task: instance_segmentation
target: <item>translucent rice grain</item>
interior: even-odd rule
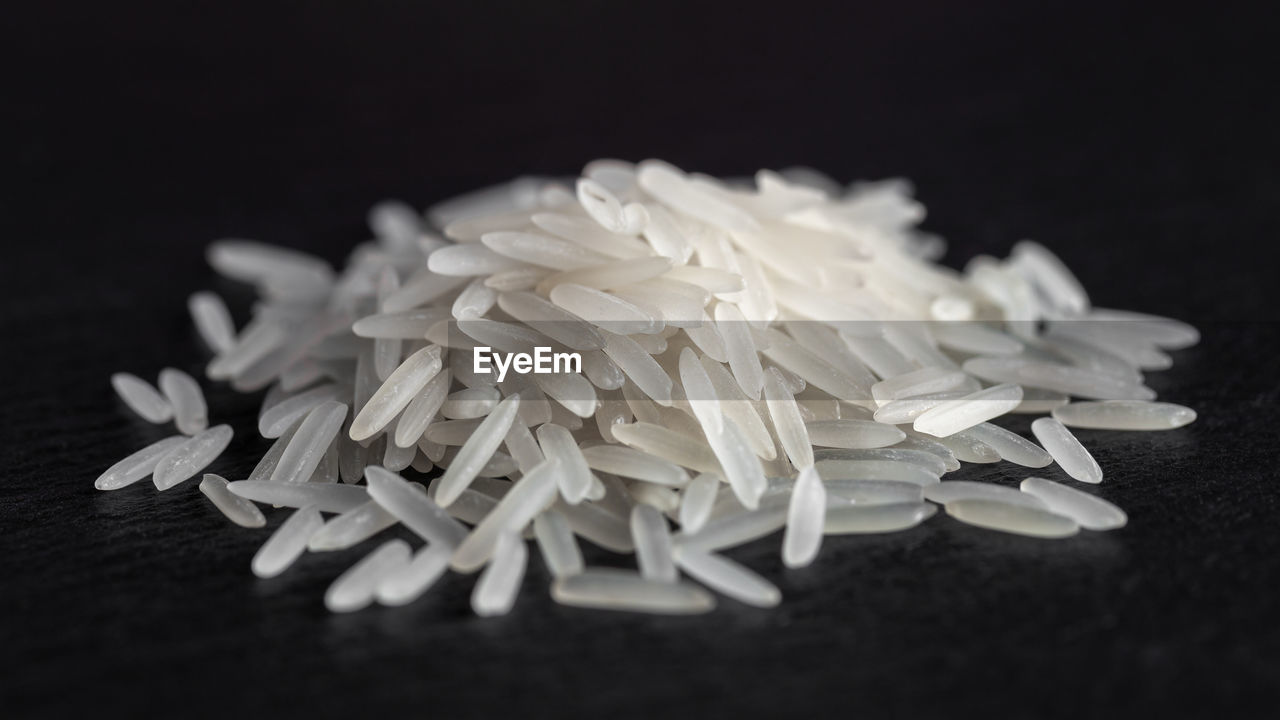
[[[913,427],[916,431],[940,437],[948,436],[1009,412],[1020,404],[1022,397],[1022,388],[1016,385],[1004,384],[985,389],[942,404],[928,410],[915,419]]]
[[[533,375],[534,381],[545,394],[555,400],[562,407],[580,418],[593,417],[596,407],[596,396],[594,388],[590,382],[579,373],[558,373]]]
[[[1040,468],[1053,463],[1052,457],[1042,448],[1020,436],[1005,429],[990,423],[982,423],[967,430],[968,434],[995,450],[1003,459],[1025,467]]]
[[[483,276],[520,269],[525,266],[521,260],[498,253],[482,244],[472,242],[442,247],[435,250],[429,256],[427,267],[433,277],[468,278],[475,276]],[[424,277],[419,279],[424,292],[430,286]],[[397,298],[396,305],[403,305],[409,301]],[[436,281],[435,287],[448,283],[448,281]]]
[[[373,602],[379,584],[387,577],[399,571],[408,564],[411,552],[410,546],[401,539],[392,539],[381,545],[337,578],[327,590],[324,599],[326,607],[332,612],[351,612],[364,608]]]
[[[751,232],[759,229],[759,223],[747,213],[722,200],[703,188],[689,181],[672,168],[661,163],[646,161],[639,166],[638,183],[647,192],[668,207],[726,230]]]
[[[1148,387],[1111,375],[1074,367],[1027,360],[1021,357],[1008,357],[998,358],[978,357],[965,361],[963,367],[965,371],[984,380],[1001,383],[1014,383],[1081,397],[1100,400],[1119,399],[1153,400],[1156,394]]]
[[[711,553],[680,547],[675,550],[676,561],[680,568],[704,585],[746,604],[758,607],[773,607],[781,602],[781,592],[774,585],[747,568],[722,556]]]
[[[634,551],[634,545],[625,516],[620,516],[596,503],[583,503],[574,507],[561,502],[555,508],[567,518],[574,533],[605,549],[617,553],[630,553]]]
[[[1045,247],[1032,241],[1023,241],[1014,245],[1011,255],[1012,265],[1038,288],[1053,308],[1069,316],[1078,317],[1088,312],[1090,305],[1087,295],[1079,282],[1059,259]]]
[[[701,474],[688,484],[682,493],[678,517],[682,532],[688,535],[696,534],[704,527],[710,516],[721,482],[720,476],[712,474]]]
[[[383,313],[398,313],[422,306],[453,291],[468,282],[468,277],[455,277],[438,274],[425,269],[411,277],[396,291],[387,297],[381,304]]]
[[[383,438],[383,443],[382,465],[387,469],[393,472],[399,472],[409,467],[417,455],[417,446],[401,447],[387,438]],[[321,467],[325,466],[322,460]]]
[[[679,363],[680,379],[686,398],[695,416],[707,433],[722,432],[723,419],[720,408],[720,404],[712,383],[703,366],[692,349],[686,347],[680,352]]]
[[[148,422],[157,423],[166,422],[173,418],[173,407],[168,399],[147,382],[131,374],[122,372],[111,375],[111,383],[121,400],[133,411]]]
[[[788,510],[786,530],[783,541],[782,556],[785,566],[793,568],[803,567],[812,563],[821,545],[827,502],[826,491],[815,469],[808,465],[800,473],[794,485]]]
[[[1031,477],[1024,480],[1020,485],[1021,491],[1037,498],[1052,512],[1073,519],[1083,528],[1098,531],[1112,530],[1124,527],[1127,523],[1127,516],[1125,512],[1110,502],[1068,486],[1045,479]]]
[[[471,598],[471,604],[474,612],[481,617],[504,615],[513,607],[527,563],[527,547],[517,533],[505,531],[497,539],[492,558],[477,582]]]
[[[941,346],[960,352],[979,355],[1012,355],[1020,353],[1024,347],[1023,343],[1011,336],[980,323],[958,322],[942,322],[931,325],[931,333]]]
[[[372,466],[366,469],[369,497],[408,528],[428,542],[448,547],[456,547],[466,535],[466,529],[425,494],[416,490],[413,485],[394,473],[380,467]]]
[[[717,395],[722,400],[720,404],[722,415],[732,420],[742,429],[756,455],[764,460],[775,460],[776,450],[773,439],[754,403],[750,402],[730,373],[720,363],[704,356],[702,363]]]
[[[562,283],[551,289],[550,298],[554,304],[600,328],[622,335],[658,333],[665,327],[659,316],[619,297],[599,290],[571,283]]]
[[[503,311],[534,329],[574,350],[585,352],[602,348],[604,344],[604,337],[596,328],[572,313],[532,293],[524,292],[503,292],[498,299],[498,305]]]
[[[229,312],[225,304],[219,296],[211,292],[203,291],[191,295],[188,300],[188,308],[197,331],[203,340],[214,353],[221,354],[229,351],[235,344],[235,328]]]
[[[283,523],[276,530],[257,552],[251,562],[251,568],[256,577],[269,578],[277,576],[291,565],[306,549],[308,539],[323,523],[319,509],[313,506],[307,506],[296,511]]]
[[[499,231],[484,234],[481,239],[485,246],[499,254],[522,262],[561,271],[579,268],[606,262],[607,257],[576,244],[541,234],[526,232]]]
[[[207,408],[203,393],[198,383],[189,374],[173,368],[165,368],[159,375],[159,387],[172,406],[175,423],[179,431],[185,434],[192,435],[202,432],[208,427]]]
[[[1100,483],[1103,478],[1102,470],[1092,456],[1060,421],[1050,418],[1040,418],[1032,423],[1032,432],[1061,468],[1074,479],[1094,484]]]
[[[1044,504],[1037,498],[1014,488],[990,483],[967,481],[944,481],[924,488],[924,497],[928,500],[942,505],[961,500],[988,500],[1041,509],[1046,509]]]
[[[751,449],[744,434],[734,421],[726,419],[719,434],[709,435],[706,439],[719,464],[721,472],[743,506],[749,509],[756,508],[767,484],[761,462]]]
[[[646,352],[633,340],[623,335],[610,333],[605,336],[604,352],[644,394],[659,404],[666,405],[671,403],[672,381],[666,371]]]
[[[488,514],[459,545],[451,560],[451,567],[458,572],[474,572],[487,562],[493,551],[499,535],[506,531],[520,531],[555,499],[557,487],[555,478],[560,469],[555,461],[549,459],[522,477]]]
[[[578,179],[576,184],[577,198],[580,204],[590,217],[608,231],[616,233],[624,233],[629,229],[628,224],[623,216],[623,208],[617,197],[605,187],[596,181],[586,178]]]
[[[595,470],[637,479],[666,486],[681,487],[689,482],[689,474],[675,463],[629,447],[613,446],[596,446],[581,450],[588,466]]]
[[[538,284],[537,292],[543,295],[548,294],[557,285],[568,283],[599,290],[610,290],[632,285],[663,275],[672,269],[672,261],[664,257],[635,257],[627,259],[609,262],[554,274],[547,277]]]
[[[187,442],[189,438],[179,435],[162,439],[145,447],[114,464],[95,480],[95,488],[99,490],[116,490],[137,482],[152,474],[160,460],[171,451]]]
[[[879,448],[897,444],[906,438],[905,433],[893,426],[877,422],[852,419],[837,419],[806,423],[806,429],[809,440],[813,445],[835,448],[862,449]]]
[[[786,522],[787,508],[785,504],[773,504],[754,511],[750,510],[714,517],[696,532],[680,533],[673,537],[673,543],[677,546],[706,551],[715,551],[740,545],[771,534],[784,527]]]
[[[858,506],[866,506],[924,502],[924,486],[909,482],[880,480],[834,480],[823,483],[829,497],[846,500]],[[828,502],[828,513],[835,502]]]
[[[543,455],[547,458],[555,460],[559,466],[558,481],[561,494],[568,503],[575,505],[584,500],[592,485],[592,475],[587,461],[575,442],[571,433],[566,428],[553,424],[543,424],[536,432],[537,439]]]
[[[663,582],[677,582],[678,575],[673,558],[671,539],[665,520],[657,509],[649,505],[639,504],[634,507],[631,514],[630,525],[641,575],[646,579]]]
[[[355,545],[398,523],[397,518],[372,499],[330,519],[309,538],[307,549],[314,552],[342,550]]]
[[[214,474],[205,474],[199,486],[200,491],[230,520],[241,527],[254,528],[265,526],[266,521],[261,511],[250,501],[231,493],[227,488],[228,482],[223,478]]]
[[[295,426],[314,408],[327,401],[336,400],[349,395],[351,388],[331,384],[327,384],[303,392],[283,400],[266,411],[259,417],[258,428],[262,438],[279,438],[288,429]]]
[[[1054,409],[1069,402],[1069,397],[1065,394],[1033,387],[1024,387],[1024,394],[1022,402],[1010,413],[1015,414],[1027,414],[1042,415],[1050,412]]]
[[[451,548],[429,545],[419,550],[407,564],[392,569],[381,577],[375,590],[375,597],[380,604],[388,606],[401,606],[411,603],[423,594],[447,571]]]
[[[761,350],[765,356],[782,368],[795,374],[805,381],[838,399],[856,403],[866,399],[865,389],[852,379],[845,376],[814,353],[780,332],[771,330],[766,332],[769,345]]]
[[[484,417],[490,413],[501,400],[501,395],[496,388],[466,388],[447,395],[439,410],[443,417],[454,419],[471,419]]]
[[[396,424],[393,443],[401,447],[411,447],[422,439],[428,427],[445,402],[452,377],[447,369],[431,378],[417,396],[407,405]],[[480,392],[490,393],[490,389],[485,389]]]
[[[619,390],[625,383],[626,377],[622,371],[609,357],[599,350],[581,353],[583,373],[594,386],[606,390]]]
[[[866,449],[836,449],[820,448],[815,451],[815,459],[819,461],[842,460],[885,460],[912,464],[923,468],[932,474],[940,476],[956,468],[948,464],[944,458],[936,454],[921,450],[903,447],[885,447]]]
[[[451,310],[453,317],[458,320],[472,319],[484,316],[496,303],[498,294],[495,290],[487,286],[480,280],[475,280],[462,291],[454,301]]]
[[[1142,336],[1158,346],[1168,349],[1175,350],[1193,346],[1200,341],[1200,332],[1186,323],[1174,319],[1136,312],[1094,307],[1089,316],[1089,321],[1102,322],[1116,321],[1121,322],[1128,332]]]
[[[172,448],[160,458],[154,467],[153,480],[155,487],[159,490],[164,491],[194,476],[215,460],[228,446],[233,436],[233,432],[229,425],[218,425],[188,439],[183,443]]]
[[[573,534],[572,528],[564,515],[553,509],[548,509],[534,519],[534,533],[547,568],[554,578],[561,578],[582,573],[584,565],[581,553]]]
[[[229,350],[216,356],[206,368],[206,376],[211,379],[230,379],[278,349],[288,340],[288,334],[282,326],[274,322],[254,321],[248,324],[237,337],[235,345]]]
[[[795,400],[783,385],[782,377],[776,368],[771,368],[765,372],[763,391],[770,416],[780,442],[793,466],[802,470],[810,468],[814,461],[812,445]]]
[[[930,503],[909,501],[880,504],[856,505],[828,508],[825,516],[824,533],[829,535],[850,534],[870,534],[896,532],[915,527],[934,515],[938,508]]]
[[[557,579],[551,590],[553,599],[559,604],[584,608],[672,615],[699,614],[711,611],[715,606],[715,598],[705,591],[689,583],[670,583],[647,580],[635,573],[608,568],[591,568],[580,574]]]
[[[441,349],[433,344],[414,353],[402,363],[372,395],[368,401],[357,413],[349,431],[350,438],[357,441],[367,440],[386,427],[395,417],[399,415],[442,367]]]
[[[429,329],[449,317],[448,311],[438,308],[416,308],[403,311],[366,316],[356,321],[352,326],[352,332],[357,336],[363,338],[391,338],[413,340],[424,338]]]
[[[760,400],[764,379],[764,372],[760,363],[755,343],[745,319],[737,307],[729,303],[722,303],[716,306],[715,313],[717,329],[724,342],[729,364],[734,376],[743,392],[752,400]]]
[[[1170,403],[1116,400],[1097,402],[1079,402],[1063,405],[1052,410],[1052,417],[1066,426],[1080,428],[1126,430],[1163,430],[1179,428],[1191,423],[1196,419],[1195,411],[1187,407]]]
[[[954,452],[951,448],[936,440],[920,434],[915,434],[913,430],[907,437],[895,447],[904,450],[918,450],[932,454],[942,460],[947,472],[960,469],[960,464]]]
[[[898,399],[944,392],[956,389],[963,383],[966,377],[963,372],[947,368],[937,367],[926,367],[880,381],[871,387],[872,398],[881,406]]]
[[[1002,458],[996,451],[973,435],[968,429],[946,437],[936,439],[950,449],[958,460],[965,462],[986,464],[999,462]]]
[[[1052,538],[1068,537],[1078,533],[1079,525],[1073,520],[1046,510],[985,499],[965,499],[950,503],[945,506],[948,515],[964,523],[994,530],[1033,537]]]
[[[254,480],[229,482],[228,489],[236,495],[258,503],[298,508],[312,506],[323,512],[342,513],[352,510],[367,502],[369,497],[365,487],[346,484],[294,483],[284,483]]]
[[[342,426],[348,409],[344,403],[331,400],[322,403],[310,411],[283,452],[277,465],[271,476],[271,482],[302,483],[309,479]]]
[[[938,482],[939,477],[924,467],[894,460],[876,459],[878,460],[825,460],[814,463],[818,473],[825,481],[848,479],[848,480],[893,480],[912,483],[918,485],[930,485]]]
[[[643,242],[627,235],[610,232],[591,219],[555,213],[535,213],[530,218],[534,226],[548,234],[564,239],[611,258],[625,259],[630,258],[640,258],[650,255],[649,249]],[[631,219],[624,217],[624,222],[630,227]]]

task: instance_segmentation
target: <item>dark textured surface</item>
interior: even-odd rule
[[[732,718],[820,710],[855,716],[1271,715],[1280,678],[1276,450],[1276,285],[1277,117],[1264,22],[1220,13],[1191,18],[1149,13],[939,2],[834,14],[787,3],[787,17],[648,4],[441,6],[298,3],[205,11],[52,6],[18,22],[5,116],[9,191],[1,198],[4,391],[0,411],[0,705],[7,714],[322,714],[682,716],[693,710]],[[1059,251],[1100,304],[1178,315],[1201,325],[1206,341],[1151,380],[1162,396],[1197,408],[1200,422],[1167,434],[1080,433],[1109,476],[1098,492],[1130,511],[1128,529],[1049,543],[979,531],[941,517],[910,533],[830,541],[812,569],[784,571],[774,537],[733,552],[782,587],[783,606],[762,612],[727,601],[710,617],[668,619],[574,611],[551,604],[536,556],[511,616],[479,621],[466,609],[472,578],[452,576],[412,607],[331,617],[320,604],[326,583],[368,548],[306,558],[279,579],[255,581],[247,563],[267,533],[231,527],[189,483],[161,496],[145,485],[98,494],[91,483],[105,466],[166,432],[129,417],[111,395],[108,373],[125,368],[149,377],[168,363],[196,371],[205,360],[183,311],[186,294],[205,286],[228,293],[242,319],[249,298],[211,276],[200,258],[204,242],[229,233],[309,248],[337,262],[361,235],[364,209],[381,196],[424,202],[523,172],[570,173],[593,156],[664,157],[687,168],[725,174],[804,162],[843,178],[906,175],[916,181],[933,229],[951,240],[950,263],[1033,236]],[[267,445],[251,432],[257,399],[209,387],[212,415],[240,432],[214,471],[241,478]]]

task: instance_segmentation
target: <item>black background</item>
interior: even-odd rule
[[[747,717],[818,711],[849,716],[1269,715],[1279,681],[1276,388],[1277,103],[1273,27],[1262,18],[1221,7],[1181,16],[1170,7],[1087,8],[1076,4],[947,2],[839,5],[648,3],[59,4],[6,13],[3,153],[0,468],[0,708],[20,714],[462,715]],[[159,496],[144,485],[98,494],[91,482],[110,463],[167,432],[131,418],[115,401],[106,378],[117,369],[151,376],[167,363],[198,371],[206,358],[185,317],[184,298],[200,287],[226,292],[242,321],[250,298],[211,275],[201,257],[208,240],[232,234],[310,249],[336,262],[366,233],[361,220],[372,201],[395,196],[419,205],[522,173],[570,174],[597,156],[664,158],[688,169],[727,175],[806,163],[842,179],[910,176],[931,213],[925,227],[949,238],[953,265],[1033,236],[1056,250],[1101,304],[1173,315],[1198,323],[1206,340],[1150,381],[1164,397],[1196,407],[1202,419],[1184,430],[1150,434],[1080,433],[1109,475],[1098,491],[1130,511],[1127,529],[1052,543],[987,533],[939,517],[911,533],[832,540],[811,569],[784,571],[774,537],[732,552],[781,586],[784,605],[765,612],[724,600],[710,617],[660,618],[571,610],[550,603],[545,569],[535,558],[513,614],[480,620],[468,613],[471,578],[453,575],[412,607],[331,617],[320,602],[326,583],[367,549],[306,558],[279,579],[254,580],[247,563],[267,533],[230,527],[189,483]],[[266,445],[251,432],[257,399],[209,387],[212,415],[241,431],[214,471],[243,478]]]

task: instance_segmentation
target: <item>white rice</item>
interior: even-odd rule
[[[575,607],[660,614],[695,614],[708,612],[715,608],[715,598],[700,588],[688,583],[672,583],[647,580],[636,574],[613,569],[602,568],[588,570],[579,574],[557,579],[552,586],[552,597],[557,603]]]
[[[1117,400],[1100,402],[1079,402],[1063,405],[1052,410],[1052,418],[1067,426],[1081,428],[1128,430],[1162,430],[1182,427],[1196,420],[1195,410],[1171,403]]]
[[[414,489],[412,485],[394,473],[382,468],[371,466],[366,469],[369,497],[408,528],[428,542],[455,548],[466,535],[466,529],[451,517],[432,499]]]
[[[675,560],[682,570],[705,585],[740,602],[759,607],[775,607],[781,600],[781,593],[776,586],[744,566],[717,554],[683,547],[675,549]]]
[[[991,483],[968,481],[945,481],[923,488],[924,499],[943,505],[960,500],[981,499],[1041,509],[1048,509],[1039,499],[1017,489]]]
[[[348,410],[346,404],[333,400],[321,403],[312,409],[301,423],[281,455],[278,463],[270,478],[272,482],[302,483],[307,481],[320,463],[325,453],[338,434]]]
[[[194,435],[203,431],[208,427],[207,407],[205,399],[198,383],[188,374],[174,368],[165,368],[159,375],[159,387],[172,407],[175,424],[180,432],[189,435]]]
[[[333,611],[412,603],[449,570],[481,573],[471,606],[481,616],[511,611],[524,574],[528,540],[537,540],[558,602],[571,606],[663,613],[706,613],[716,600],[677,572],[740,601],[768,607],[781,599],[776,586],[717,553],[785,531],[779,540],[786,567],[810,565],[826,535],[902,532],[930,519],[941,502],[958,521],[1018,534],[1058,538],[1123,527],[1125,512],[1098,497],[1044,479],[1028,478],[1020,491],[990,482],[940,480],[966,463],[1040,468],[1054,460],[1075,479],[1099,483],[1102,469],[1065,427],[1147,430],[1178,428],[1196,419],[1193,409],[1155,399],[1147,377],[1200,338],[1195,328],[1169,318],[1093,307],[1077,279],[1044,246],[1022,241],[1007,260],[979,255],[960,273],[937,264],[943,242],[915,228],[925,212],[901,179],[843,187],[807,168],[757,172],[753,183],[688,173],[658,161],[601,160],[568,185],[531,176],[436,205],[423,217],[402,202],[380,202],[367,216],[373,239],[355,248],[341,272],[307,253],[240,240],[218,240],[207,252],[215,271],[254,287],[260,299],[238,334],[220,297],[201,291],[187,301],[197,331],[213,354],[205,374],[242,392],[268,390],[258,417],[258,434],[274,441],[244,481],[206,475],[200,489],[227,518],[249,528],[266,524],[263,505],[298,508],[254,557],[255,574],[281,573],[301,552],[344,550],[402,525],[418,538],[385,542],[331,585],[325,602]],[[227,425],[209,429],[204,395],[194,378],[167,368],[156,390],[131,374],[115,374],[111,383],[130,410],[155,424],[173,419],[181,435],[155,442],[109,468],[94,485],[111,491],[152,475],[156,488],[171,488],[211,464],[232,439]],[[474,368],[476,346],[517,353],[542,347],[581,354],[581,372],[498,376]],[[609,552],[635,556],[638,572],[584,567],[581,539]],[[1031,429],[1044,448],[996,424],[1012,413],[1038,415]],[[395,473],[437,473],[428,490]]]
[[[1040,500],[1050,511],[1073,519],[1083,528],[1098,531],[1117,529],[1127,525],[1127,516],[1122,509],[1107,501],[1074,488],[1041,478],[1029,477],[1019,485],[1022,491]]]
[[[306,506],[296,511],[283,523],[277,529],[261,547],[252,559],[251,568],[254,574],[261,578],[268,578],[277,576],[290,566],[306,549],[308,539],[323,523],[319,510],[314,506]]]
[[[505,530],[498,536],[492,556],[476,584],[471,599],[471,606],[478,616],[494,616],[507,614],[514,604],[527,562],[527,547],[517,533]]]
[[[380,579],[375,590],[376,599],[381,604],[389,606],[399,606],[411,603],[427,591],[448,569],[451,548],[429,545],[419,550],[409,562],[384,574]]]
[[[373,602],[377,589],[382,581],[408,564],[411,552],[410,546],[402,540],[394,539],[386,542],[370,553],[337,578],[329,587],[324,598],[325,605],[331,612],[351,612],[364,608]]]
[[[810,465],[801,470],[793,488],[787,518],[786,532],[783,539],[782,556],[785,566],[793,568],[806,566],[812,563],[820,548],[827,506],[827,496],[826,491],[815,469]]]
[[[230,520],[241,527],[254,528],[265,526],[266,522],[265,516],[251,501],[233,494],[228,488],[228,481],[220,476],[213,474],[205,474],[199,486],[200,491]]]
[[[1062,423],[1052,418],[1040,418],[1032,422],[1032,431],[1045,449],[1065,472],[1076,480],[1096,484],[1102,482],[1103,476],[1101,468],[1093,457]]]
[[[145,447],[114,464],[95,480],[95,488],[102,490],[115,490],[125,487],[141,480],[152,474],[160,460],[165,457],[173,450],[189,441],[185,436],[178,435],[165,438]]]
[[[659,582],[677,582],[678,575],[673,558],[673,548],[669,531],[665,520],[657,509],[648,504],[637,504],[631,512],[630,525],[635,548],[636,558],[642,577]]]
[[[324,484],[311,482],[297,483],[286,483],[256,480],[229,482],[228,489],[234,494],[255,502],[279,506],[299,508],[313,506],[322,512],[345,513],[358,507],[370,500],[366,487],[344,484]]]
[[[1079,525],[1070,518],[1023,504],[1013,504],[996,500],[972,498],[957,500],[944,506],[949,516],[968,524],[994,530],[1033,537],[1052,538],[1068,537],[1079,533]]]
[[[937,510],[936,506],[923,502],[905,501],[901,502],[831,508],[827,510],[823,533],[830,535],[881,533],[896,532],[915,527],[935,514]]]
[[[167,490],[197,474],[220,456],[229,444],[233,436],[232,428],[227,425],[219,425],[202,432],[171,449],[159,459],[154,467],[153,480],[155,487],[159,490]]]
[[[121,400],[132,410],[148,422],[163,423],[173,418],[174,412],[171,402],[155,388],[145,381],[132,374],[120,372],[111,375],[111,383]]]
[[[975,392],[954,400],[947,401],[924,412],[914,420],[913,427],[917,431],[940,437],[948,436],[1008,413],[1022,402],[1022,387],[1011,384],[1001,384]]]

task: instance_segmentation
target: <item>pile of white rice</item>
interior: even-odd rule
[[[442,203],[422,215],[397,202],[381,203],[368,216],[375,239],[358,246],[341,272],[309,254],[242,240],[218,240],[207,253],[214,270],[258,289],[251,322],[237,332],[221,298],[202,291],[189,300],[196,327],[214,354],[205,375],[244,392],[266,391],[257,431],[273,444],[248,478],[233,481],[205,473],[199,489],[232,523],[265,527],[264,507],[290,513],[251,561],[260,578],[281,574],[303,553],[343,550],[401,524],[422,541],[386,540],[334,581],[324,600],[333,612],[410,603],[447,571],[478,573],[471,604],[478,615],[506,614],[518,600],[532,539],[553,578],[551,597],[566,605],[660,613],[706,613],[720,595],[761,607],[780,602],[779,588],[721,552],[782,530],[781,555],[787,567],[809,566],[832,534],[904,532],[932,517],[940,504],[956,521],[1042,539],[1124,527],[1125,512],[1084,489],[1103,481],[1103,471],[1068,428],[1173,429],[1195,420],[1194,410],[1155,400],[1143,373],[1170,367],[1168,351],[1194,345],[1198,332],[1177,320],[1092,307],[1083,288],[1055,256],[1035,242],[1018,243],[1010,258],[977,257],[960,273],[937,264],[943,242],[914,228],[924,214],[908,183],[896,180],[842,187],[813,170],[760,171],[753,181],[722,181],[655,162],[600,160],[570,183],[524,178]],[[98,477],[97,488],[114,491],[149,477],[164,491],[200,474],[231,442],[230,426],[211,426],[199,382],[179,370],[165,369],[156,386],[123,372],[111,379],[122,400],[146,421],[175,424],[178,434],[139,450]],[[505,355],[543,348],[580,358],[580,373],[476,372],[475,346]],[[994,483],[941,480],[964,464],[1004,461],[1065,479],[1027,477],[1018,488]],[[583,566],[582,541],[634,559],[634,569]],[[1035,415],[1032,441],[993,422],[1014,413]]]

